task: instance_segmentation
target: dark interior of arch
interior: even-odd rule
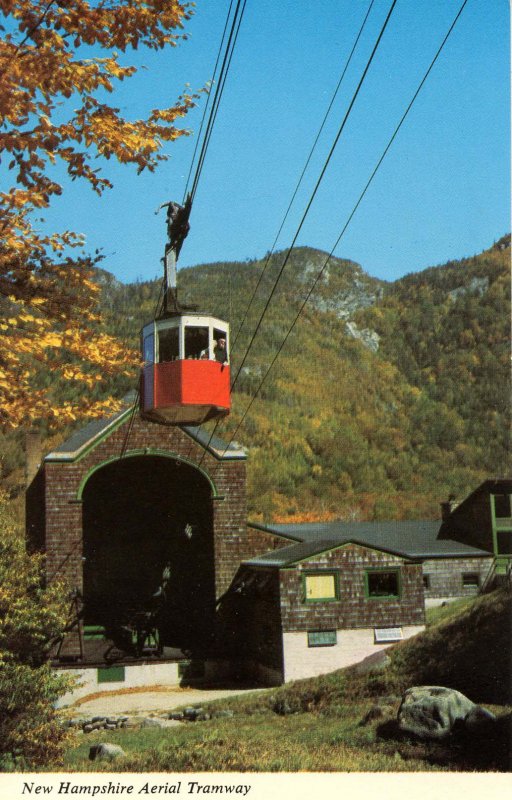
[[[161,645],[190,651],[196,655],[206,651],[212,634],[215,598],[212,505],[210,484],[197,469],[169,458],[154,456],[128,457],[95,471],[87,483],[83,494],[84,552],[84,620],[86,625],[104,626],[110,639],[129,649],[134,638],[133,632],[142,619],[150,619],[158,630]]]

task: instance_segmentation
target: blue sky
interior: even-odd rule
[[[510,229],[509,144],[509,8],[507,0],[469,0],[453,33],[366,196],[336,250],[336,255],[357,261],[373,276],[391,280],[403,274],[481,251]],[[271,247],[370,0],[249,0],[193,208],[190,233],[181,253],[180,265],[262,257]],[[297,242],[330,252],[351,210],[461,4],[461,0],[399,0],[381,44]],[[160,202],[182,198],[195,142],[193,135],[166,147],[170,158],[153,174],[137,176],[133,169],[107,163],[105,172],[116,185],[99,200],[85,185],[66,184],[63,196],[45,216],[54,229],[70,228],[86,233],[89,249],[101,248],[105,256],[102,266],[121,280],[149,279],[161,274],[160,260],[165,242],[165,213],[153,214]],[[169,52],[125,54],[123,62],[146,67],[122,86],[110,101],[133,119],[155,107],[170,105],[187,85],[199,90],[211,77],[229,0],[197,0],[195,15],[185,27],[191,38]],[[278,245],[281,250],[290,244],[390,5],[390,0],[376,0],[364,33]],[[185,122],[187,128],[198,131],[205,99]]]

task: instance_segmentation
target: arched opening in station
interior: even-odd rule
[[[185,463],[161,456],[142,455],[125,458],[102,467],[92,474],[83,490],[84,622],[86,632],[101,632],[120,649],[141,656],[149,640],[159,654],[167,647],[202,655],[206,654],[211,639],[215,606],[212,498],[211,485],[200,471]]]

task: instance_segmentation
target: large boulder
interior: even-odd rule
[[[353,667],[355,674],[362,675],[383,670],[392,662],[384,649],[368,656]]]
[[[157,717],[147,717],[142,721],[141,726],[143,728],[153,727],[154,728],[164,728],[182,725],[179,721],[169,719],[165,719]]]
[[[398,713],[398,726],[401,731],[415,735],[420,738],[440,739],[449,735],[455,727],[459,729],[473,728],[484,722],[494,721],[494,716],[489,712],[478,706],[457,690],[439,686],[418,686],[407,689],[403,696]]]
[[[143,728],[152,727],[156,727],[160,728],[164,727],[164,720],[156,717],[147,717],[142,720],[141,727]]]
[[[93,761],[96,760],[109,760],[111,761],[126,755],[125,751],[118,745],[104,742],[90,747],[89,754],[89,759]]]

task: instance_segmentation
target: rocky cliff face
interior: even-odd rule
[[[338,319],[347,321],[347,332],[349,336],[356,338],[375,351],[378,347],[378,336],[372,331],[361,331],[354,323],[350,323],[355,312],[360,309],[370,307],[383,297],[385,283],[368,275],[359,265],[354,262],[327,256],[327,254],[300,247],[293,256],[299,260],[300,266],[296,273],[300,289],[303,285],[307,292],[321,271],[322,273],[308,302],[309,306],[322,313],[333,313]]]
[[[361,309],[371,307],[383,297],[385,289],[385,283],[371,277],[355,262],[326,256],[326,254],[306,249],[305,258],[296,276],[299,284],[309,289],[321,271],[322,275],[308,301],[309,306],[321,313],[334,314],[338,319],[346,322],[345,332],[350,337],[358,340],[366,347],[374,352],[378,351],[380,338],[376,331],[369,328],[360,328],[353,320],[354,314]]]

